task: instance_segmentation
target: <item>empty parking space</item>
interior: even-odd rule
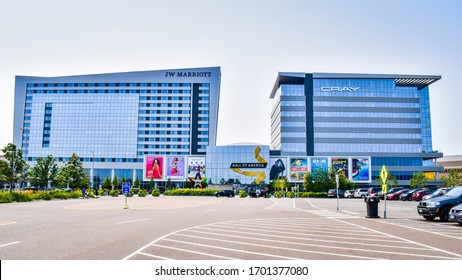
[[[462,256],[388,234],[333,218],[316,215],[310,215],[310,217],[288,219],[278,218],[248,219],[216,223],[194,227],[178,231],[158,239],[130,255],[127,259],[226,259],[241,259],[245,260],[258,259],[305,259],[334,260],[339,259],[346,260],[383,259],[423,260],[428,259],[436,260],[443,259],[460,259]]]

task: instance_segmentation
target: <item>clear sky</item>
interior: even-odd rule
[[[321,72],[442,75],[442,79],[430,86],[433,139],[433,149],[443,151],[445,155],[462,154],[462,129],[458,128],[461,120],[456,113],[461,109],[462,97],[460,86],[462,66],[462,0],[435,1],[425,0],[350,1],[242,0],[219,1],[205,0],[188,1],[176,0],[163,1],[145,0],[40,0],[0,0],[0,148],[12,141],[15,75],[42,76],[57,76],[213,66],[221,66],[222,72],[218,135],[218,145],[240,142],[252,142],[270,145],[270,117],[271,103],[269,96],[278,72]]]

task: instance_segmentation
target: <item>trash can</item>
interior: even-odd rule
[[[378,216],[378,203],[380,202],[380,198],[378,197],[367,197],[365,200],[367,209],[367,213],[366,218],[380,218],[380,216]]]

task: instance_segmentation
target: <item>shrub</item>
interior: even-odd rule
[[[114,197],[118,197],[119,195],[119,191],[117,190],[111,190],[109,193],[110,196]]]
[[[325,198],[327,197],[327,193],[323,192],[301,192],[297,194],[299,195],[297,196],[305,198],[309,197],[314,198]]]
[[[130,191],[133,191],[134,194],[138,194],[140,190],[141,189],[135,187],[130,189],[132,190]]]
[[[164,195],[190,195],[209,196],[213,196],[219,190],[209,189],[186,189],[182,188],[184,189],[169,190],[164,193]]]
[[[246,191],[244,190],[240,190],[238,195],[239,195],[240,198],[246,198],[248,195]]]
[[[54,198],[50,193],[42,191],[39,191],[34,194],[34,199],[45,200],[50,200]]]
[[[147,191],[145,190],[139,190],[137,193],[138,197],[146,197],[147,195]]]
[[[34,200],[34,196],[32,192],[33,191],[25,191],[21,192],[12,192],[12,194],[14,201],[21,202],[26,202]]]
[[[158,189],[153,189],[152,192],[152,196],[157,197],[161,196],[160,195],[160,190]]]
[[[282,192],[281,191],[277,191],[274,193],[274,197],[277,198],[281,198],[282,196]]]
[[[189,196],[187,195],[200,196],[214,196],[215,194],[218,190],[214,189],[194,189],[180,188],[182,189],[168,190],[163,194],[166,195],[178,195],[183,196],[181,195]]]
[[[0,191],[0,203],[10,203],[14,201],[14,197],[11,195],[9,191]]]
[[[295,198],[295,193],[291,191],[290,191],[286,193],[286,197],[289,198]]]
[[[98,191],[98,195],[100,196],[104,196],[108,195],[108,191],[109,193],[108,189],[99,189]]]

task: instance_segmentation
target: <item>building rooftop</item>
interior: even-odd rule
[[[392,74],[365,74],[343,73],[312,73],[314,79],[395,79],[396,85],[401,86],[417,87],[417,89],[421,89],[435,82],[441,78],[441,76],[435,75],[414,75]],[[306,73],[300,72],[279,72],[271,93],[269,98],[274,98],[276,92],[281,84],[304,84]]]

